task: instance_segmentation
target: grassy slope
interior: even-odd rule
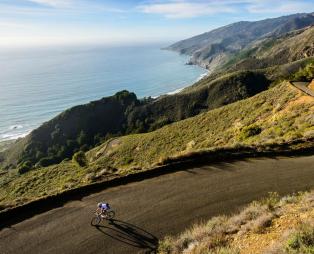
[[[294,31],[277,38],[268,38],[249,46],[243,50],[236,54],[224,65],[222,69],[236,70],[251,69],[257,69],[264,68],[272,66],[284,64],[302,59],[308,57],[314,57],[314,46],[313,42],[314,34],[314,27],[310,27],[300,30]]]
[[[251,98],[234,103],[164,127],[151,133],[130,135],[111,140],[87,153],[90,162],[88,167],[77,167],[70,161],[65,161],[57,165],[36,169],[20,176],[15,170],[0,172],[0,204],[3,208],[51,194],[99,180],[104,180],[119,174],[131,173],[151,168],[170,157],[176,157],[198,151],[211,150],[224,147],[235,147],[239,145],[256,146],[289,141],[297,138],[314,136],[314,98],[305,95],[287,83],[283,83]],[[260,130],[260,134],[254,132]]]
[[[254,202],[245,208],[238,214],[228,217],[224,216],[214,217],[209,221],[192,227],[176,237],[166,237],[160,242],[159,251],[160,254],[172,254],[176,253],[195,254],[208,253],[215,254],[259,254],[263,253],[272,254],[297,254],[314,253],[314,192],[304,194],[300,193],[280,199],[276,193],[270,193],[269,197],[265,198],[258,202]]]
[[[251,98],[234,103],[164,127],[154,132],[145,134],[131,135],[119,138],[119,144],[110,149],[107,149],[104,154],[99,154],[101,147],[94,149],[89,155],[96,165],[105,165],[109,164],[114,167],[119,169],[135,167],[145,168],[157,163],[169,157],[177,156],[195,151],[212,149],[222,147],[232,147],[240,144],[257,146],[262,144],[283,142],[306,136],[314,136],[314,116],[313,112],[314,106],[314,98],[304,95],[296,89],[286,83],[282,83],[274,88],[261,93]],[[248,131],[260,128],[261,134],[249,137]],[[100,158],[95,159],[97,153]]]

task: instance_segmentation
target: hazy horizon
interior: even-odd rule
[[[252,21],[299,13],[314,11],[314,2],[310,0],[297,1],[293,0],[280,0],[275,2],[268,0],[186,0],[150,0],[146,1],[132,0],[119,1],[105,0],[11,0],[0,0],[0,32],[1,36],[0,47],[8,47],[13,48],[18,47],[68,45],[87,45],[91,44],[112,45],[134,45],[141,44],[173,42],[206,32],[221,26],[240,21]]]

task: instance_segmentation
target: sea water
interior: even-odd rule
[[[82,104],[108,96],[125,89],[136,93],[139,98],[151,96],[155,97],[163,94],[172,93],[196,81],[196,80],[207,71],[196,66],[186,65],[187,57],[173,52],[159,49],[164,45],[144,45],[146,46],[112,47],[91,46],[79,47],[63,47],[39,49],[22,49],[8,50],[0,49],[0,141],[14,139],[24,136],[32,130],[66,109],[76,105]]]

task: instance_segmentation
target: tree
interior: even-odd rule
[[[77,143],[81,146],[87,143],[87,137],[84,131],[82,129],[78,136],[77,141]]]
[[[72,161],[76,164],[81,167],[83,167],[87,166],[87,159],[84,152],[82,151],[78,151],[80,152],[76,152],[73,156]]]
[[[26,161],[22,163],[18,168],[18,172],[19,174],[23,174],[31,170],[32,166],[31,162],[30,161]]]

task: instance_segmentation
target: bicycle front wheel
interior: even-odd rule
[[[92,226],[96,226],[100,224],[101,220],[100,216],[96,216],[92,218],[91,223]]]

